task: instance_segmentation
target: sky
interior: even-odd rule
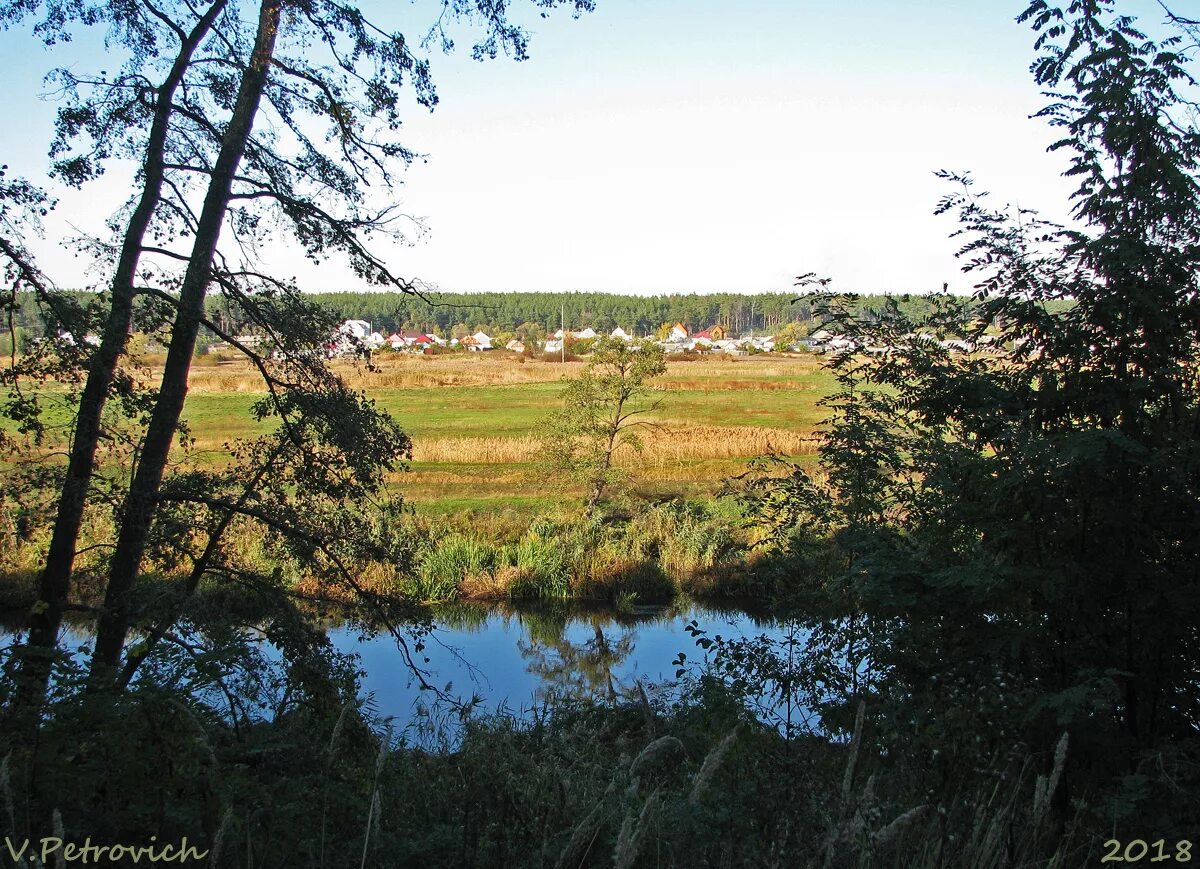
[[[431,53],[440,102],[432,114],[414,104],[402,130],[403,141],[423,156],[384,197],[427,227],[416,243],[378,246],[392,271],[445,291],[603,291],[625,293],[789,291],[797,274],[815,272],[843,291],[866,292],[968,291],[974,281],[955,260],[954,218],[932,214],[938,199],[950,189],[934,170],[969,171],[996,205],[1013,203],[1061,220],[1068,215],[1065,153],[1046,153],[1055,131],[1031,116],[1046,103],[1028,72],[1035,35],[1016,20],[1025,0],[857,0],[596,0],[596,11],[575,19],[561,11],[540,19],[526,0],[514,0],[514,16],[531,30],[530,60],[472,61],[465,31],[454,54]],[[43,182],[56,105],[40,78],[52,65],[104,69],[103,47],[90,37],[47,51],[23,27],[0,33],[0,82],[10,120],[0,127],[0,159],[12,174]],[[81,233],[104,234],[104,220],[130,193],[131,167],[120,165],[80,192],[51,187],[61,201],[36,249],[43,268],[60,286],[79,287],[96,279],[86,257],[73,255],[62,239]],[[283,242],[263,250],[266,267],[312,291],[366,288],[337,262],[312,267]],[[397,14],[407,23],[431,21],[438,4],[422,0],[406,5],[369,0],[366,9],[386,22]],[[1163,17],[1157,4],[1123,3],[1149,25]]]

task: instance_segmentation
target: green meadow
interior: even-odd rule
[[[459,354],[428,358],[381,354],[374,371],[345,365],[338,368],[351,385],[362,390],[400,423],[413,440],[414,456],[407,469],[390,476],[388,483],[419,511],[436,514],[532,515],[543,513],[573,498],[540,470],[537,453],[543,421],[559,404],[564,378],[577,375],[583,363],[526,362],[505,352],[478,356]],[[825,410],[818,404],[834,383],[817,357],[773,355],[732,360],[716,358],[669,363],[667,373],[656,379],[643,453],[622,455],[637,493],[651,499],[673,496],[709,499],[753,457],[771,451],[806,463],[816,455],[817,431]],[[265,395],[255,372],[240,362],[202,363],[195,367],[184,415],[194,444],[176,460],[205,467],[227,462],[231,443],[266,433],[275,425],[274,419],[256,420],[251,407]],[[51,424],[61,425],[71,417],[64,389],[44,390]],[[142,361],[141,380],[153,385],[159,371],[153,358]],[[47,453],[56,440],[53,430]]]
[[[474,512],[540,514],[570,498],[542,473],[537,459],[538,439],[545,418],[559,406],[563,377],[577,373],[580,365],[527,365],[504,353],[490,358],[447,356],[431,360],[383,359],[379,371],[348,371],[346,377],[398,421],[413,440],[414,458],[406,471],[388,479],[419,511],[434,513]],[[832,379],[812,356],[673,362],[655,385],[644,452],[622,456],[638,492],[653,499],[670,495],[709,498],[752,457],[771,451],[805,461],[815,456],[817,430],[824,411],[817,402],[831,390]],[[262,397],[250,380],[200,371],[184,414],[196,443],[192,460],[202,463],[223,461],[228,443],[267,432],[274,423],[255,420],[249,409]],[[421,381],[423,385],[403,385],[407,380]]]

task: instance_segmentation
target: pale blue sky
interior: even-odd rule
[[[429,156],[406,173],[404,186],[387,194],[429,225],[419,244],[385,248],[393,270],[448,290],[787,291],[794,275],[812,270],[833,277],[841,289],[868,292],[969,288],[953,257],[953,219],[931,215],[945,186],[932,175],[937,168],[969,170],[995,198],[1063,216],[1069,184],[1059,177],[1065,157],[1044,153],[1054,134],[1029,116],[1044,103],[1029,75],[1033,34],[1013,21],[1025,3],[982,0],[831,2],[827,0],[596,0],[597,12],[579,18],[525,16],[533,35],[528,62],[472,62],[467,51],[432,58],[441,103],[431,115],[414,106],[406,143]],[[12,122],[0,129],[0,158],[13,173],[40,178],[52,125],[54,104],[37,98],[45,69],[69,60],[81,70],[103,65],[97,46],[84,40],[46,52],[25,32],[0,33],[1,82]],[[83,193],[63,192],[51,236],[78,228],[100,233],[106,213],[128,194],[129,173],[118,168]],[[353,277],[334,263],[315,270],[280,246],[266,251],[269,266],[313,289],[357,289]],[[46,271],[67,287],[86,283],[86,262],[49,242],[38,247]],[[408,21],[427,21],[435,5],[419,1],[398,9]],[[1162,17],[1154,2],[1126,3],[1149,26]],[[383,22],[390,4],[377,3]]]

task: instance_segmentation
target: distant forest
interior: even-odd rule
[[[481,328],[492,334],[544,335],[557,329],[565,312],[567,328],[607,332],[618,326],[635,335],[651,334],[663,323],[682,322],[691,332],[719,324],[734,335],[774,333],[789,322],[809,323],[821,319],[811,300],[796,293],[739,294],[735,293],[640,296],[593,292],[553,293],[521,292],[487,293],[437,293],[424,298],[393,292],[334,292],[313,294],[309,297],[348,318],[365,320],[384,335],[398,329],[433,331],[446,336],[467,334]],[[13,323],[20,347],[25,339],[42,337],[46,329],[30,297],[14,311]],[[213,294],[207,299],[208,315],[224,330],[239,333],[253,332],[221,295]],[[932,311],[933,295],[896,295],[901,311],[915,320]],[[871,319],[871,314],[882,310],[888,297],[884,294],[860,295],[847,307]],[[9,322],[0,324],[0,355],[12,350]],[[94,294],[79,292],[73,298],[84,304],[95,299]],[[216,339],[211,335],[201,335],[199,349]],[[1052,302],[1047,305],[1062,309],[1070,303]]]
[[[738,294],[734,293],[639,296],[594,292],[552,293],[522,292],[486,293],[438,293],[425,299],[397,293],[373,292],[337,292],[316,294],[311,297],[348,317],[369,321],[373,328],[385,334],[400,328],[449,334],[459,325],[465,333],[482,327],[500,332],[530,331],[530,325],[552,333],[564,318],[569,329],[591,328],[603,333],[619,326],[637,336],[651,333],[663,323],[681,322],[692,332],[717,324],[736,334],[773,331],[790,322],[807,322],[815,317],[812,304],[793,293]],[[901,296],[901,304],[911,315],[918,316],[930,307],[927,296]],[[863,311],[882,309],[885,295],[860,296],[856,304]],[[213,315],[229,316],[229,309],[220,297],[209,299]]]

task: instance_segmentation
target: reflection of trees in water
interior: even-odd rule
[[[620,684],[613,678],[613,670],[628,658],[635,645],[636,633],[632,628],[617,626],[606,615],[594,614],[580,620],[591,626],[591,636],[581,642],[573,641],[566,634],[571,621],[564,614],[556,612],[522,613],[522,621],[529,639],[518,641],[518,648],[530,671],[543,681],[535,692],[539,700],[555,697],[588,698],[600,696],[615,699]],[[604,624],[612,624],[617,630],[604,631]]]
[[[686,617],[702,623],[717,623],[733,615],[745,620],[745,631],[773,631],[780,623],[769,611],[749,610],[743,605],[698,604],[684,597],[667,606],[620,608],[579,601],[498,602],[487,604],[467,602],[437,606],[432,612],[434,623],[452,633],[480,633],[492,622],[519,623],[523,637],[516,644],[529,672],[541,680],[535,694],[540,700],[553,696],[577,698],[614,697],[626,688],[612,673],[628,660],[638,640],[637,626],[668,624]],[[587,626],[587,638],[572,640],[566,635],[572,626]],[[484,673],[489,669],[487,661],[470,661]],[[680,629],[680,646],[691,646],[688,636]]]

